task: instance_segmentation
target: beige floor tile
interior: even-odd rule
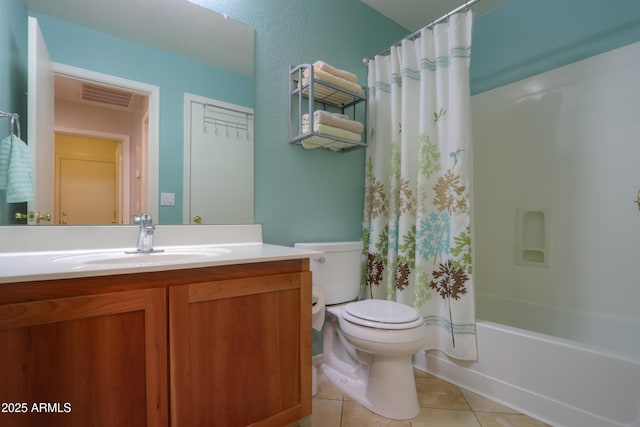
[[[313,399],[312,404],[312,415],[302,420],[299,424],[300,427],[341,427],[342,407],[342,401],[325,399]]]
[[[420,370],[414,368],[414,376],[417,378],[423,377],[430,378],[435,378],[434,376],[430,374]]]
[[[300,420],[297,422],[288,425],[285,427],[310,427],[311,425],[310,416]]]
[[[322,372],[318,369],[317,374],[318,393],[314,398],[320,399],[324,399],[343,400],[343,393],[326,378]]]
[[[345,395],[336,387],[318,369],[318,393],[313,400],[313,414],[297,423],[300,427],[376,427],[380,426],[405,427],[546,427],[549,426],[472,392],[460,388],[419,370],[414,370],[419,402],[421,409],[419,414],[415,419],[406,421],[391,420],[373,413]]]
[[[519,412],[500,404],[493,401],[470,391],[460,388],[460,390],[469,405],[473,411],[507,413],[518,414]]]
[[[496,413],[476,412],[476,415],[482,427],[548,427],[548,425],[522,414],[504,414]]]
[[[416,386],[418,393],[419,407],[424,408],[452,409],[459,410],[470,410],[470,408],[461,392],[459,388],[454,385],[433,377],[416,377]]]
[[[354,401],[350,400],[345,400],[343,403],[342,422],[341,427],[384,427],[388,426],[397,427],[411,427],[411,422],[407,421],[391,420],[380,416],[370,411]]]
[[[419,415],[411,421],[411,427],[481,427],[473,412],[471,411],[425,408],[421,408]]]

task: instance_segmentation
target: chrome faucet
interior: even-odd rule
[[[154,252],[153,245],[153,238],[155,229],[155,225],[153,223],[151,214],[146,213],[139,216],[133,216],[134,224],[139,224],[139,233],[137,243],[137,252],[147,253]]]

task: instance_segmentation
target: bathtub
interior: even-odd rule
[[[414,367],[496,401],[554,426],[573,427],[640,427],[640,361],[600,351],[593,346],[488,321],[477,320],[478,361],[472,362],[454,360],[438,351],[429,351],[415,354]]]

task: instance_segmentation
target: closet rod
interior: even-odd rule
[[[468,0],[463,4],[450,11],[444,15],[437,19],[429,23],[420,29],[405,37],[401,40],[394,43],[389,47],[377,54],[372,56],[363,58],[363,62],[366,66],[370,60],[374,59],[375,56],[379,55],[383,55],[390,52],[392,46],[399,46],[404,39],[412,40],[416,38],[424,28],[430,29],[437,24],[441,22],[446,20],[453,15],[463,10],[467,9],[480,1],[481,0]]]

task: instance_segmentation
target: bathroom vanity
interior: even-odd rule
[[[256,242],[225,246],[225,252],[209,260],[205,259],[147,263],[100,263],[91,258],[94,265],[61,272],[61,254],[25,254],[21,259],[31,256],[36,273],[8,278],[4,273],[0,291],[0,426],[42,425],[53,426],[283,426],[311,414],[311,277],[308,252]],[[0,254],[0,268],[5,269],[6,254]],[[49,273],[43,273],[47,263],[51,264]],[[58,261],[37,260],[38,256]]]

